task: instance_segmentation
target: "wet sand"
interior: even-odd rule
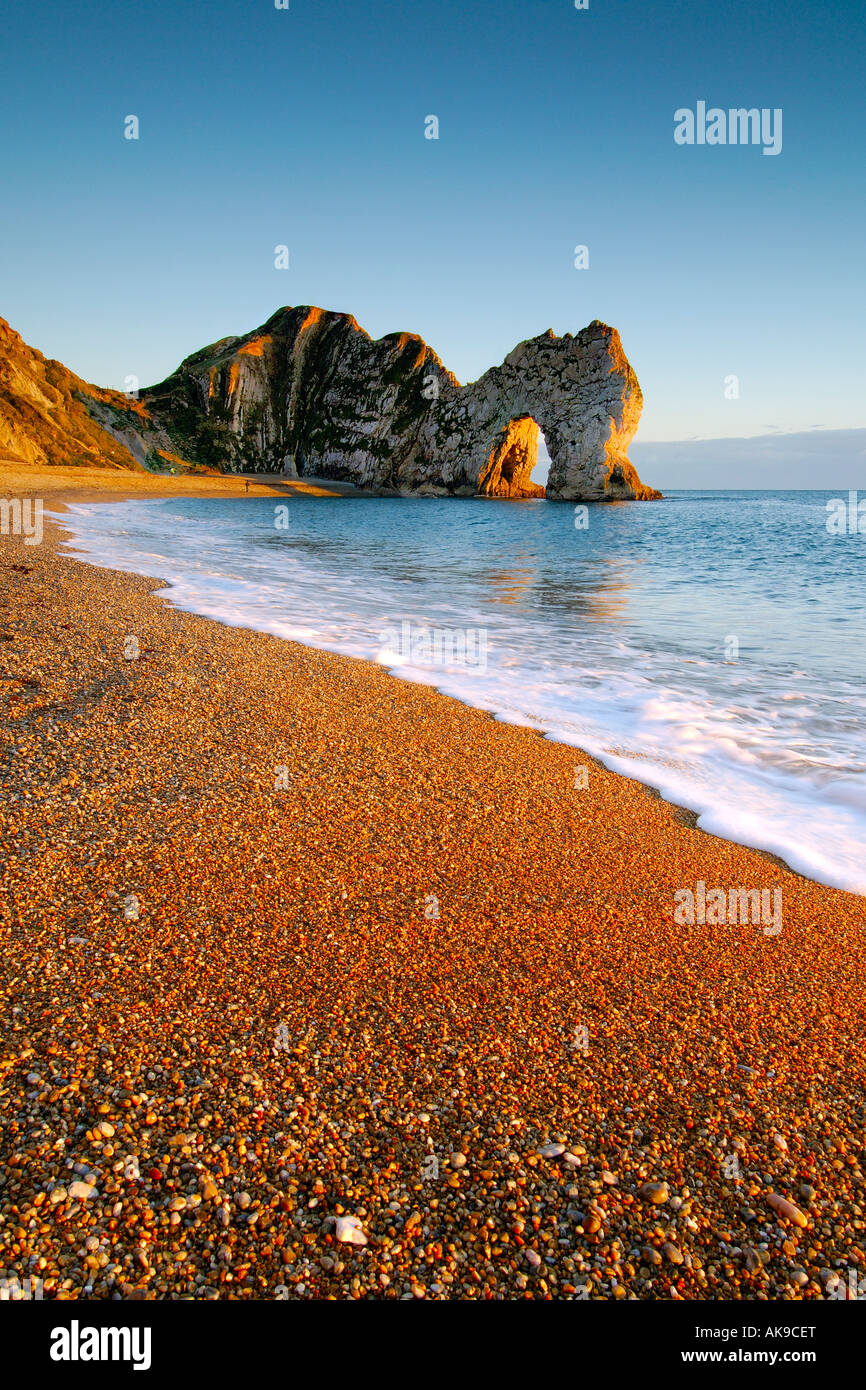
[[[172,610],[155,581],[93,568],[58,552],[55,527],[39,547],[0,537],[4,889],[0,911],[4,1021],[0,1061],[0,1272],[41,1277],[46,1297],[823,1299],[836,1277],[865,1276],[862,1035],[866,901],[804,880],[769,857],[708,836],[643,786],[610,773],[586,756],[362,663]],[[243,482],[50,472],[2,468],[3,495],[82,499],[152,492],[243,493]],[[673,894],[697,885],[782,891],[783,926],[676,924]],[[346,1242],[344,1217],[356,1217],[366,1245]]]

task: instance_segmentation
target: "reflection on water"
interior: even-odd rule
[[[515,604],[524,598],[529,596],[527,592],[534,588],[537,582],[537,576],[534,570],[527,569],[521,570],[513,569],[509,571],[491,571],[489,576],[492,592],[488,597],[488,602]]]

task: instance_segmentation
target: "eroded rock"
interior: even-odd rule
[[[551,331],[518,345],[499,366],[463,387],[419,337],[403,333],[372,340],[351,316],[304,306],[279,310],[265,325],[244,337],[225,339],[187,358],[170,378],[142,394],[143,407],[184,456],[240,471],[279,472],[347,481],[359,487],[411,495],[486,495],[511,498],[544,495],[529,477],[537,459],[539,428],[543,432],[551,458],[548,498],[589,501],[650,498],[660,495],[642,484],[626,455],[643,407],[640,387],[615,330],[596,320],[575,336],[556,337]]]

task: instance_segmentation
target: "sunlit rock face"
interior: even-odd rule
[[[659,496],[641,483],[626,453],[638,425],[642,402],[640,388],[614,330],[596,321],[577,335],[557,338],[551,332],[523,343],[477,381],[463,387],[419,337],[403,333],[372,340],[350,316],[305,306],[278,311],[264,326],[245,337],[225,339],[193,355],[166,381],[142,394],[148,412],[173,436],[179,454],[238,471],[282,472],[349,481],[362,488],[412,495],[484,495],[513,498],[544,495],[529,478],[537,459],[539,427],[544,433],[551,459],[547,497],[586,501]]]
[[[29,346],[7,322],[0,318],[0,457],[36,464],[132,468],[146,464],[160,468],[174,462],[171,437],[150,419],[140,402],[120,392],[89,385],[58,362]]]
[[[531,481],[531,473],[537,462],[539,427],[528,415],[508,422],[501,432],[491,451],[486,465],[478,478],[478,492],[483,495],[508,498],[544,496],[545,488]]]

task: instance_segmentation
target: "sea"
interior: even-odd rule
[[[830,519],[848,499],[846,491],[679,491],[655,502],[581,506],[545,501],[285,496],[74,503],[61,516],[71,553],[96,565],[162,578],[170,587],[161,594],[181,609],[313,647],[385,664],[396,678],[430,684],[445,694],[575,748],[575,786],[592,795],[580,750],[697,813],[702,830],[775,854],[807,878],[866,895],[866,535]]]

